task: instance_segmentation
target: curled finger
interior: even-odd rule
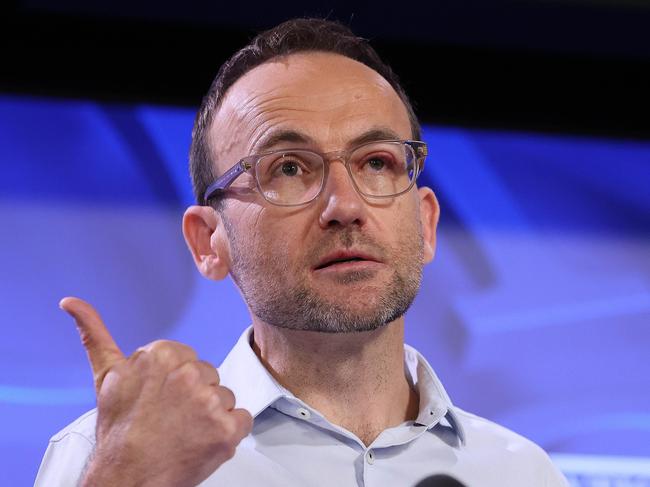
[[[233,392],[229,389],[225,387],[221,386],[211,386],[218,398],[218,402],[219,406],[228,411],[232,411],[235,406],[236,400]]]
[[[230,411],[239,426],[239,430],[241,434],[242,439],[249,435],[251,433],[253,426],[253,418],[249,411],[245,409],[241,408],[235,408]]]

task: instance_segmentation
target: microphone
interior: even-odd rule
[[[436,474],[427,477],[419,481],[414,487],[467,487],[459,481],[452,477],[448,475],[444,474]]]

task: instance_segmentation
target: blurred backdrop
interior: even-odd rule
[[[342,20],[374,44],[400,74],[422,120],[430,154],[420,183],[434,188],[442,209],[437,259],[426,269],[422,289],[407,318],[407,341],[421,350],[437,370],[455,404],[505,425],[543,445],[576,486],[650,486],[650,123],[647,118],[650,54],[650,7],[643,2],[567,1],[416,2],[409,6],[351,6],[349,2],[334,2],[325,9],[309,10],[297,3],[229,5],[192,1],[171,7],[152,2],[98,2],[34,0],[13,2],[2,19],[3,61],[0,67],[0,315],[2,338],[0,342],[0,484],[31,485],[49,437],[94,404],[91,375],[73,324],[56,306],[62,295],[78,295],[95,303],[126,353],[156,338],[178,339],[193,346],[202,357],[218,365],[250,319],[232,282],[205,282],[195,270],[181,235],[180,218],[192,200],[186,160],[194,113],[221,62],[259,30],[296,15],[317,15]]]

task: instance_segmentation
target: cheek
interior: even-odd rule
[[[422,224],[421,222],[419,208],[414,201],[404,198],[403,202],[396,213],[397,217],[394,217],[391,222],[391,228],[384,230],[393,236],[393,241],[402,255],[418,254],[422,252],[423,238]]]
[[[416,201],[408,194],[403,197],[395,200],[392,205],[383,210],[377,211],[378,219],[377,225],[380,231],[379,235],[393,236],[393,240],[400,240],[406,234],[416,232],[420,224],[420,218],[419,209]]]
[[[297,239],[292,238],[291,229],[284,225],[282,221],[268,218],[259,217],[255,221],[249,233],[243,243],[251,254],[250,258],[258,260],[266,269],[270,268],[276,270],[273,272],[282,272],[293,264],[291,257],[292,253],[297,251]]]

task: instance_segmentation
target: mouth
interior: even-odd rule
[[[322,259],[319,262],[314,268],[314,270],[321,270],[329,268],[351,268],[364,263],[378,263],[379,261],[372,256],[354,251],[342,251],[327,255]]]

